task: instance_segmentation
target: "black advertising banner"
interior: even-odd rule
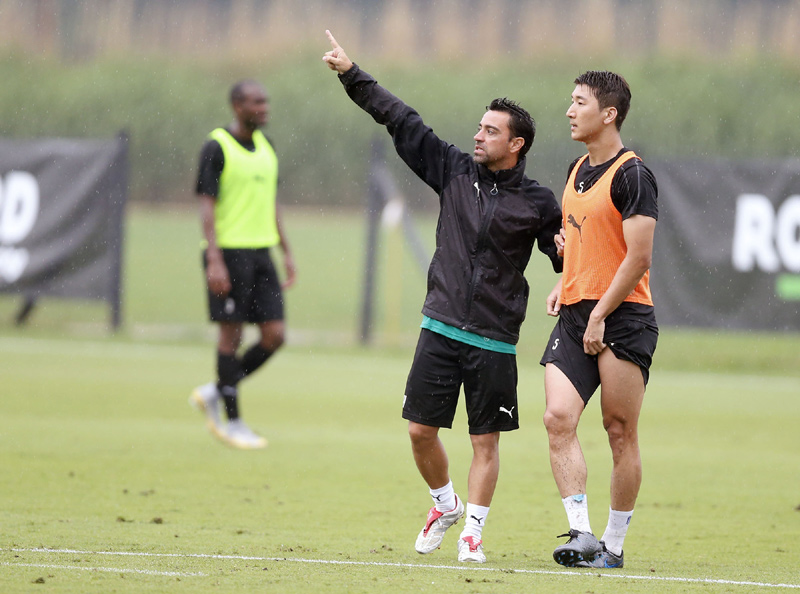
[[[656,176],[659,188],[659,222],[657,226],[651,280],[657,319],[661,325],[701,326],[722,328],[800,331],[800,159],[773,161],[725,161],[721,160],[647,161]]]
[[[0,139],[0,292],[20,294],[31,301],[43,296],[90,299],[107,301],[112,307],[112,322],[115,327],[120,323],[121,256],[124,208],[127,191],[127,136],[122,133],[117,138],[109,140],[57,139],[18,140]]]

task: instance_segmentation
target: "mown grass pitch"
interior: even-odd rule
[[[273,591],[278,592],[504,592],[573,590],[595,592],[751,592],[781,584],[796,587],[800,547],[797,431],[800,415],[796,378],[665,372],[653,377],[641,423],[645,480],[626,547],[626,569],[603,578],[558,568],[550,557],[566,522],[547,464],[546,438],[540,420],[543,405],[540,370],[529,362],[521,369],[522,430],[503,436],[501,479],[485,534],[487,566],[455,568],[455,535],[447,535],[443,549],[423,558],[413,551],[413,542],[430,500],[414,468],[399,410],[409,357],[354,349],[289,348],[270,363],[270,368],[243,385],[243,408],[249,421],[271,440],[267,451],[239,452],[216,443],[186,401],[191,386],[205,380],[210,356],[206,345],[172,345],[14,337],[0,337],[4,390],[0,458],[1,592],[29,592],[42,579],[50,591],[181,592]],[[595,531],[603,531],[607,507],[608,453],[596,405],[586,413],[581,435],[590,466],[590,508]],[[463,420],[445,436],[457,490],[464,492],[470,451]]]
[[[25,330],[0,325],[0,375],[3,395],[0,423],[0,592],[497,592],[767,592],[800,590],[800,506],[798,337],[664,331],[645,402],[641,430],[645,478],[626,546],[626,568],[616,572],[580,572],[555,566],[550,554],[567,525],[549,469],[543,414],[542,373],[535,356],[545,323],[531,310],[519,359],[521,430],[501,438],[501,480],[484,535],[489,562],[481,567],[457,565],[454,534],[446,537],[443,549],[422,558],[412,546],[431,500],[413,464],[400,408],[412,347],[405,336],[382,338],[383,348],[361,348],[353,344],[354,322],[340,313],[357,310],[357,290],[325,281],[362,260],[344,248],[334,259],[324,233],[351,233],[359,227],[302,216],[297,223],[302,280],[293,299],[312,312],[292,311],[295,333],[288,347],[242,387],[244,417],[271,440],[267,451],[233,451],[214,441],[186,400],[192,387],[211,378],[213,345],[194,283],[198,281],[196,218],[135,215],[128,252],[128,326],[115,337],[96,327],[102,307],[43,303]],[[595,532],[603,531],[607,514],[610,461],[596,401],[585,414],[580,433],[590,468],[590,512]],[[444,433],[456,489],[464,495],[470,452],[462,410],[454,430]],[[5,318],[14,306],[4,300],[0,312]],[[418,321],[403,321],[411,337]],[[341,319],[323,320],[326,309]]]

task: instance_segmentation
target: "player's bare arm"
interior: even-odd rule
[[[203,233],[207,243],[206,256],[207,260],[206,277],[209,290],[217,296],[226,296],[231,290],[231,283],[228,270],[223,258],[222,253],[216,243],[215,222],[214,214],[215,198],[207,195],[199,195]]]
[[[329,30],[326,30],[326,35],[332,47],[332,49],[324,54],[323,59],[327,64],[330,69],[335,71],[339,74],[343,74],[352,68],[353,63],[347,56],[343,48],[338,43]]]
[[[652,259],[653,240],[656,220],[651,217],[643,215],[635,215],[623,221],[623,234],[627,248],[627,252],[608,289],[598,302],[589,318],[583,341],[585,353],[592,355],[599,354],[606,346],[602,339],[604,334],[606,317],[617,308],[636,286],[650,267]]]
[[[561,305],[559,301],[562,287],[562,280],[560,277],[557,283],[546,299],[546,307],[547,315],[557,317],[560,311]]]
[[[282,225],[281,208],[276,203],[276,222],[280,239],[279,243],[283,254],[283,259],[286,276],[281,285],[282,289],[287,289],[293,286],[296,281],[296,270],[290,246]]]

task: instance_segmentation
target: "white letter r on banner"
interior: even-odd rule
[[[774,235],[775,213],[771,202],[766,196],[755,194],[741,194],[737,200],[734,237],[733,238],[732,262],[735,269],[741,272],[751,271],[755,267],[766,272],[777,272],[780,268],[780,261],[774,245]]]

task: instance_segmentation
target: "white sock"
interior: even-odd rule
[[[482,530],[489,512],[490,508],[467,502],[465,518],[465,525],[460,537],[462,539],[467,536],[472,536],[478,540],[481,540]]]
[[[618,556],[622,554],[624,540],[632,517],[633,511],[616,511],[609,508],[609,517],[606,529],[602,539],[608,550]]]
[[[452,482],[451,480],[444,486],[437,489],[430,489],[430,493],[432,497],[436,509],[440,512],[445,512],[453,510],[456,506],[455,494]]]
[[[586,494],[577,494],[561,499],[568,517],[570,529],[578,530],[584,532],[592,532],[590,525],[588,511],[588,502]]]

